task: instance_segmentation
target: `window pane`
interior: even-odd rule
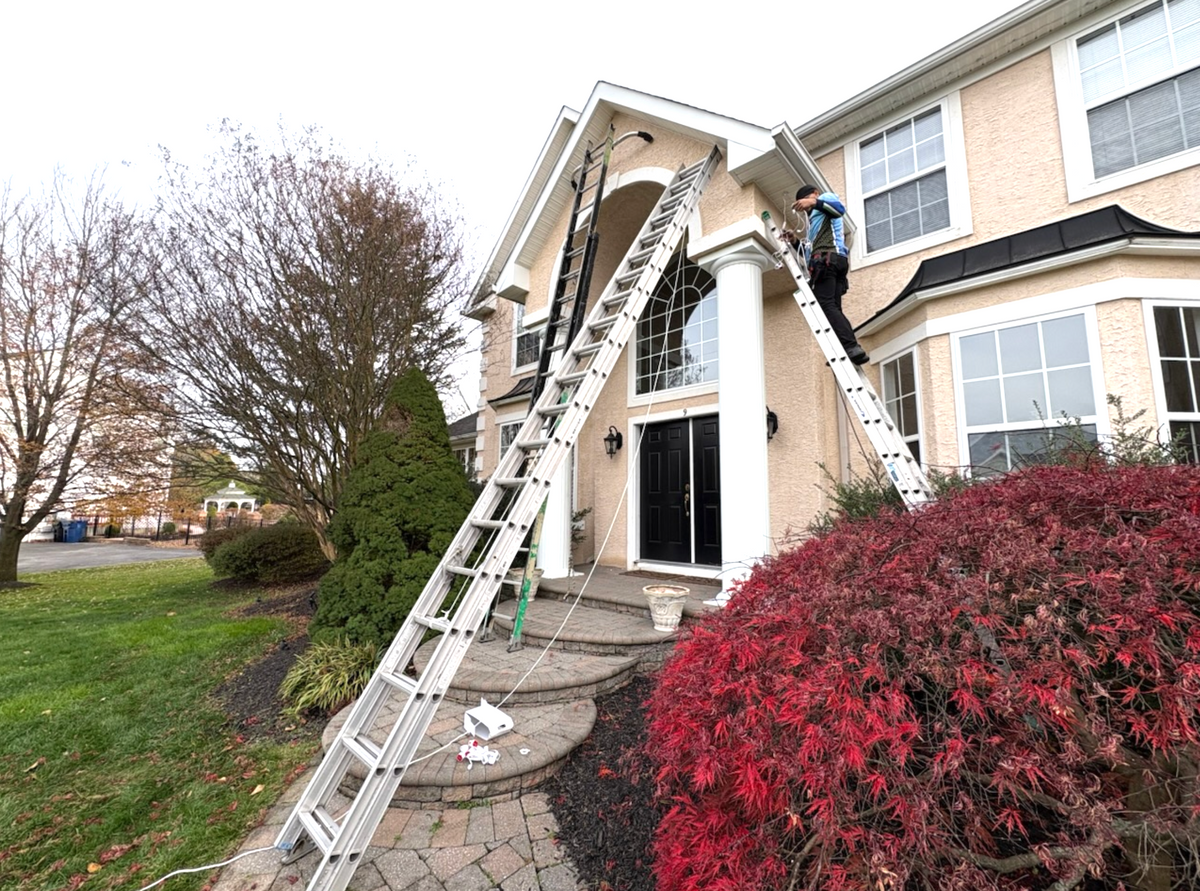
[[[905,436],[915,435],[918,431],[917,408],[916,395],[904,396],[900,403],[901,413],[901,418],[898,422],[901,434]]]
[[[698,266],[687,261],[680,253],[672,260],[659,283],[638,326],[636,393],[641,394],[716,381],[718,372],[717,299],[714,279]]]
[[[943,131],[941,113],[941,109],[939,108],[918,117],[914,121],[914,135],[917,142],[924,141],[941,135]]]
[[[1174,80],[1131,95],[1128,100],[1130,120],[1133,130],[1137,163],[1144,163],[1182,150],[1185,146],[1183,141],[1182,122]]]
[[[862,174],[862,192],[868,193],[877,189],[887,185],[887,180],[886,165],[882,162],[863,167]]]
[[[1124,70],[1119,57],[1085,72],[1082,75],[1083,97],[1085,102],[1095,101],[1111,93],[1122,89],[1125,85]]]
[[[860,146],[860,160],[864,167],[870,165],[884,161],[886,155],[883,135],[866,142]]]
[[[1126,67],[1128,82],[1132,85],[1151,77],[1169,72],[1174,67],[1170,43],[1165,35],[1153,42],[1126,53]]]
[[[975,475],[986,476],[999,472],[1004,472],[1010,469],[1005,434],[998,432],[991,432],[980,434],[972,434],[968,437],[969,453],[969,460]]]
[[[1038,325],[1034,323],[1020,326],[1002,329],[998,332],[1002,368],[1005,374],[1009,374],[1043,368],[1038,332]]]
[[[873,224],[868,223],[867,230],[867,248],[868,252],[879,250],[887,247],[892,244],[890,220],[885,218],[883,221]]]
[[[944,162],[945,156],[943,137],[939,136],[927,142],[920,143],[917,147],[917,170],[924,170]]]
[[[1040,372],[1003,377],[1006,421],[1045,420],[1050,418],[1042,373]]]
[[[916,388],[915,375],[915,363],[913,354],[909,353],[896,361],[900,371],[900,392],[905,394],[910,393],[914,393]]]
[[[1137,12],[1119,21],[1122,39],[1127,55],[1131,49],[1165,36],[1166,32],[1166,19],[1163,7],[1161,3]]]
[[[1157,335],[1159,353],[1161,358],[1181,358],[1186,356],[1179,308],[1171,307],[1154,307],[1154,318]]]
[[[968,380],[997,375],[999,371],[996,357],[995,336],[992,332],[981,333],[960,338],[960,354],[964,380]]]
[[[1003,423],[1004,418],[1000,395],[1000,381],[995,379],[963,383],[963,387],[965,406],[966,421],[969,426]]]
[[[1112,59],[1118,55],[1119,49],[1116,26],[1112,24],[1096,34],[1079,41],[1078,48],[1081,69],[1088,69],[1104,61]]]
[[[887,154],[892,155],[909,148],[913,145],[913,134],[911,121],[907,121],[887,131],[885,135]]]
[[[1089,363],[1089,353],[1085,326],[1083,316],[1078,315],[1052,320],[1042,323],[1044,341],[1046,345],[1047,361],[1049,367],[1057,367],[1067,365]]]
[[[1189,23],[1200,21],[1200,0],[1169,0],[1167,6],[1172,28],[1177,35],[1179,30]]]
[[[1167,405],[1167,410],[1171,412],[1189,412],[1197,410],[1192,392],[1188,361],[1162,361],[1164,392]]]
[[[1176,61],[1178,65],[1185,65],[1200,59],[1200,25],[1194,24],[1177,32],[1174,37]]]
[[[1049,416],[1056,419],[1066,416],[1071,418],[1089,416],[1095,414],[1095,406],[1090,368],[1086,367],[1078,367],[1048,371],[1047,375],[1049,392]]]
[[[1193,358],[1200,357],[1200,310],[1189,308],[1181,308],[1183,332],[1187,344],[1188,356]]]
[[[1200,424],[1193,422],[1170,422],[1170,429],[1172,441],[1180,445],[1184,452],[1183,459],[1190,463],[1200,463]]]
[[[915,157],[911,148],[906,148],[898,154],[889,154],[888,161],[888,176],[889,182],[893,182],[916,173]]]
[[[1124,99],[1089,111],[1088,118],[1095,177],[1099,177],[1135,165],[1132,134],[1129,123],[1127,106]]]

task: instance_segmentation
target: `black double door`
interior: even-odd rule
[[[717,415],[647,425],[640,455],[640,560],[707,565],[721,565],[719,426]]]

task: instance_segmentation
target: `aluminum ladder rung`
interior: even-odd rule
[[[317,806],[312,812],[300,811],[298,815],[300,821],[312,843],[326,855],[333,847],[333,839],[337,832],[337,824],[323,807]],[[327,828],[326,821],[327,819],[332,825]]]
[[[409,615],[413,622],[435,631],[445,633],[450,630],[452,623],[449,618],[419,615]]]
[[[552,440],[546,437],[542,438],[527,440],[519,440],[513,443],[514,447],[526,452],[544,449],[550,444]]]
[[[559,416],[565,413],[568,409],[572,407],[570,403],[557,403],[555,404],[538,410],[538,414],[546,418]]]
[[[621,319],[622,315],[619,313],[599,319],[588,326],[590,331],[599,332],[607,330],[612,327],[615,323]]]
[[[582,358],[599,352],[605,344],[605,341],[598,341],[573,349],[573,355],[578,358]]]
[[[362,763],[373,771],[378,767],[380,757],[382,753],[378,745],[365,736],[347,737],[340,739],[341,744]]]
[[[507,528],[508,522],[504,520],[480,519],[471,519],[469,522],[474,526],[478,528],[495,530]]]
[[[605,306],[606,309],[618,304],[625,303],[632,292],[632,289],[617,290],[613,294],[602,299],[601,303]]]
[[[560,386],[568,386],[576,384],[593,371],[590,367],[580,370],[557,376],[555,379]]]
[[[400,691],[408,693],[410,696],[416,693],[419,683],[418,679],[401,674],[389,671],[382,671],[379,676],[391,686]]]
[[[446,571],[455,575],[464,577],[473,578],[479,575],[479,570],[461,565],[448,564],[444,567]]]
[[[523,486],[528,482],[528,478],[522,477],[496,477],[492,480],[498,487],[505,488],[518,488]]]

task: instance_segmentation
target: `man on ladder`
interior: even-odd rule
[[[805,258],[808,266],[810,287],[851,362],[857,366],[869,362],[869,356],[856,339],[852,326],[842,311],[842,297],[849,288],[847,275],[849,267],[848,250],[845,242],[843,219],[845,206],[834,192],[819,193],[817,186],[806,184],[797,189],[793,209],[808,216],[808,228]],[[786,229],[782,235],[795,247],[802,243],[798,235]]]

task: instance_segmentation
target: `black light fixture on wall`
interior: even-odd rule
[[[603,439],[607,456],[611,458],[615,456],[616,452],[622,448],[623,442],[623,436],[614,426],[610,426],[608,434]]]
[[[777,434],[779,427],[778,416],[767,407],[766,416],[766,424],[767,440],[769,441]]]

